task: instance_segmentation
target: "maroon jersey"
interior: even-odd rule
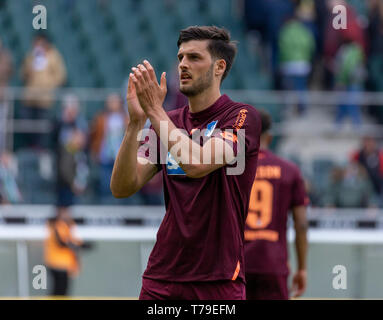
[[[277,156],[267,150],[260,150],[256,178],[252,188],[249,206],[249,211],[246,222],[245,239],[245,269],[246,273],[261,273],[285,275],[289,273],[287,263],[288,259],[286,234],[288,213],[290,209],[296,206],[306,205],[308,201],[305,190],[304,183],[299,170],[296,165]]]
[[[244,280],[244,231],[251,188],[255,177],[258,154],[261,125],[260,116],[254,107],[240,103],[233,102],[228,96],[222,95],[214,104],[201,112],[191,113],[188,106],[167,113],[177,128],[185,129],[189,134],[196,129],[220,130],[229,129],[235,130],[233,135],[216,135],[224,140],[234,142],[233,148],[238,150],[236,135],[238,129],[245,129],[245,169],[241,175],[228,175],[226,169],[236,164],[224,166],[201,178],[188,178],[173,160],[156,167],[162,170],[163,178],[166,213],[157,234],[157,240],[149,258],[148,265],[143,277],[154,279],[176,281],[208,281],[238,278]],[[139,152],[139,156],[149,156],[144,152]]]

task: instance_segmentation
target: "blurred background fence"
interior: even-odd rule
[[[380,274],[383,263],[383,212],[376,210],[370,210],[366,218],[366,210],[335,209],[309,209],[309,218],[311,227],[309,232],[308,285],[304,298],[366,298],[373,299],[382,297],[383,280]],[[83,253],[81,258],[82,272],[74,281],[71,294],[76,297],[96,297],[137,298],[141,288],[141,277],[154,244],[158,227],[164,213],[164,207],[149,206],[145,207],[139,206],[74,206],[73,215],[78,225],[76,234],[84,240],[93,242],[93,250]],[[48,290],[34,288],[32,284],[37,274],[33,272],[35,266],[43,265],[43,242],[46,237],[45,221],[51,214],[53,207],[47,206],[26,206],[5,206],[0,209],[0,244],[1,274],[6,276],[1,278],[0,296],[11,297],[39,297],[48,295]],[[347,290],[334,290],[333,280],[336,275],[332,269],[339,264],[347,269]],[[295,270],[296,260],[293,239],[293,230],[289,228],[288,234],[291,269]]]

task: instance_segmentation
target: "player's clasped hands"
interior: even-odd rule
[[[141,107],[148,117],[150,112],[155,112],[155,110],[162,107],[167,92],[166,81],[166,74],[164,71],[161,76],[160,84],[158,83],[154,69],[148,61],[144,60],[142,64],[138,64],[138,66],[132,68],[132,72],[129,77],[129,82],[133,83],[136,94]]]

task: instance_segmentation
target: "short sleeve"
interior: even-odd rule
[[[220,127],[219,133],[214,135],[215,137],[219,137],[233,146],[234,153],[236,156],[238,152],[245,152],[245,156],[252,156],[258,152],[260,143],[261,125],[260,115],[256,109],[249,105],[243,105],[243,107],[234,111],[236,112],[231,112]]]

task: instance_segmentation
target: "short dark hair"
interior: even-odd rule
[[[182,43],[194,40],[210,40],[207,48],[212,57],[219,59],[224,59],[226,62],[226,69],[222,77],[222,81],[226,77],[232,66],[237,50],[236,42],[230,40],[230,34],[225,28],[221,28],[214,26],[191,26],[181,31],[177,42],[178,48]]]
[[[259,111],[261,118],[261,126],[262,126],[261,130],[261,134],[263,134],[271,129],[272,125],[272,121],[271,117],[269,113],[263,109],[259,109],[258,111]]]

